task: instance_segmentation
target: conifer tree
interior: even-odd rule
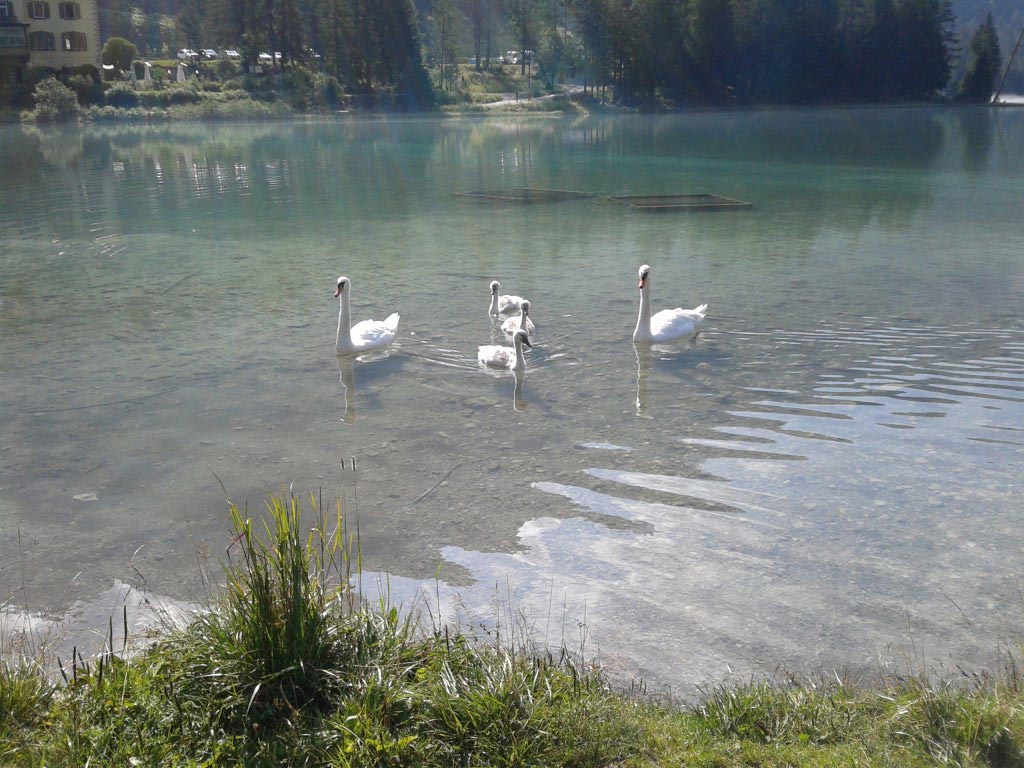
[[[958,98],[965,101],[980,103],[985,103],[991,99],[996,79],[1001,68],[1001,53],[998,40],[998,35],[990,12],[975,32],[970,43],[971,61],[958,93]]]
[[[735,18],[731,0],[690,0],[687,9],[688,48],[695,71],[701,79],[701,89],[708,98],[716,101],[724,97],[726,88],[731,78],[735,54]]]

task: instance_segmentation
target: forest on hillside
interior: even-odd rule
[[[598,89],[616,103],[725,104],[921,101],[954,89],[972,63],[972,36],[991,11],[1003,62],[1007,60],[1024,15],[1017,0],[957,0],[956,11],[951,0],[99,0],[102,34],[130,39],[145,57],[171,56],[178,48],[235,48],[251,63],[264,51],[279,51],[283,61],[326,71],[353,93],[403,93],[414,103],[431,101],[436,90],[450,87],[459,65],[476,67],[515,66],[550,85],[570,79]],[[1009,86],[1024,87],[1024,65],[1017,63]]]

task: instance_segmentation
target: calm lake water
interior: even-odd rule
[[[392,598],[407,605],[423,593],[447,621],[526,624],[539,642],[581,644],[618,676],[681,690],[711,680],[788,670],[813,673],[839,666],[860,673],[927,663],[981,667],[1024,629],[1021,504],[1024,443],[1024,110],[852,109],[570,119],[436,119],[88,128],[66,132],[0,127],[0,602],[53,618],[69,610],[103,612],[120,581],[186,602],[202,594],[196,556],[218,559],[229,541],[223,491],[257,512],[267,494],[288,486],[357,508],[367,579],[388,572]],[[475,348],[496,338],[487,313],[489,280],[530,298],[538,328],[524,383],[477,368]],[[654,308],[710,304],[704,332],[692,343],[644,350],[630,343],[638,305],[637,267],[651,263]],[[401,312],[399,340],[387,355],[351,362],[335,355],[337,275],[351,276],[354,320]],[[609,202],[605,196],[712,192],[753,203],[748,211],[646,214]],[[526,204],[478,202],[452,193],[523,187],[589,191],[595,198]]]

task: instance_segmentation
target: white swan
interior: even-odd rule
[[[641,300],[638,320],[633,336],[633,341],[638,343],[665,342],[680,340],[695,335],[707,313],[707,303],[690,310],[677,308],[658,312],[652,316],[649,290],[651,267],[645,264],[639,268],[639,285],[641,292]]]
[[[350,312],[349,297],[351,282],[346,276],[340,276],[337,281],[337,289],[333,296],[340,297],[340,305],[336,346],[338,353],[355,353],[367,351],[385,346],[393,342],[397,332],[400,317],[398,313],[392,313],[384,321],[364,320],[352,327]]]
[[[478,362],[487,366],[519,372],[525,371],[525,359],[522,346],[532,347],[526,331],[519,329],[513,335],[513,347],[494,345],[479,346],[478,351]]]
[[[523,327],[530,336],[536,331],[535,325],[529,316],[530,302],[524,300],[520,306],[520,315],[510,317],[504,320],[501,326],[503,332],[507,337],[512,337],[515,331]]]
[[[500,283],[496,280],[490,283],[491,301],[488,314],[493,317],[515,313],[520,311],[524,299],[522,297],[513,295],[499,295]]]

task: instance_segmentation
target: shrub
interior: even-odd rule
[[[123,72],[128,70],[138,53],[137,48],[134,44],[123,38],[119,37],[111,37],[106,42],[103,47],[101,54],[102,60],[104,64],[115,66],[117,69]]]
[[[126,121],[147,120],[166,117],[166,113],[146,110],[142,108],[117,108],[110,106],[101,106],[93,105],[83,110],[82,114],[84,119],[97,122],[110,121]]]
[[[138,96],[142,105],[148,107],[166,107],[174,105],[194,104],[203,101],[203,93],[190,86],[174,87],[163,90],[153,90],[139,91]]]
[[[314,105],[321,108],[335,108],[342,102],[343,96],[343,91],[339,82],[335,77],[321,73],[316,73],[312,79]]]
[[[33,104],[32,88],[24,82],[20,83],[0,83],[0,104],[7,107],[18,108],[30,108]]]
[[[88,78],[97,83],[100,83],[102,79],[99,70],[95,65],[87,63],[79,66],[75,70],[75,74]]]
[[[240,70],[239,65],[232,61],[225,59],[218,60],[213,68],[219,78],[226,80],[237,76]]]
[[[292,107],[296,109],[308,109],[314,101],[313,75],[310,71],[298,65],[293,65],[286,68],[285,72],[279,77],[278,87],[289,95]]]
[[[33,90],[37,84],[48,78],[55,77],[57,73],[55,69],[42,65],[33,64],[25,68],[23,82],[28,87]]]
[[[113,107],[128,109],[138,107],[140,103],[139,95],[130,85],[122,83],[117,83],[107,90],[105,96],[106,104]]]
[[[102,101],[104,97],[102,83],[95,81],[91,78],[80,74],[76,74],[67,78],[66,85],[72,89],[76,94],[79,105],[84,106],[88,106]]]
[[[199,104],[189,104],[172,107],[167,113],[170,118],[184,120],[199,120],[224,119],[243,120],[247,119],[258,120],[279,119],[289,115],[292,111],[286,103],[260,101],[247,98],[242,98],[224,102],[205,101]]]
[[[35,87],[34,96],[36,106],[34,116],[37,122],[63,121],[77,118],[79,110],[77,98],[75,92],[61,83],[54,76],[40,81]]]

